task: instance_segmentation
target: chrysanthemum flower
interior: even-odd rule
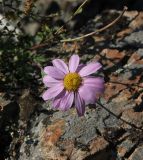
[[[80,116],[84,115],[85,109],[85,105],[95,103],[97,99],[97,95],[103,93],[104,89],[104,82],[103,78],[99,77],[94,77],[90,75],[98,71],[103,66],[98,62],[93,62],[86,65],[79,64],[80,59],[78,55],[74,55],[70,58],[68,67],[67,65],[64,61],[60,59],[56,59],[52,61],[53,65],[54,66],[46,66],[44,69],[45,74],[46,74],[43,78],[44,85],[49,88],[43,93],[42,97],[45,101],[50,100],[52,100],[52,107],[55,109],[59,109],[65,111],[69,109],[74,105],[76,107],[78,115]]]

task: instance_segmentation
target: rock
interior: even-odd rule
[[[129,27],[133,29],[133,30],[138,29],[140,29],[143,25],[142,21],[143,17],[143,12],[139,12],[135,11],[133,12],[137,12],[133,14],[135,14],[130,24],[129,23]]]
[[[137,70],[141,68],[143,68],[143,49],[139,49],[134,53],[132,54],[127,63],[128,63],[128,68],[131,69]]]
[[[129,160],[142,160],[143,154],[143,146],[141,146],[135,149],[135,150],[129,158]]]
[[[139,12],[137,11],[126,11],[124,14],[125,17],[127,17],[128,21],[131,21],[131,24],[135,19],[136,21],[136,19],[139,14]]]
[[[37,32],[40,27],[40,24],[36,22],[32,21],[34,22],[30,22],[26,24],[22,24],[23,26],[23,28],[22,28],[25,33],[26,34],[32,36],[34,36]]]
[[[99,60],[103,65],[103,69],[106,85],[105,93],[99,101],[104,105],[105,109],[98,104],[87,106],[85,116],[83,117],[78,117],[75,108],[72,109],[67,112],[55,111],[51,109],[51,105],[49,102],[44,104],[41,100],[36,100],[29,90],[24,90],[24,91],[18,101],[12,103],[3,101],[3,96],[0,100],[3,111],[0,111],[1,117],[5,116],[0,123],[0,127],[7,122],[12,126],[12,123],[16,124],[17,130],[15,144],[13,148],[14,151],[18,143],[20,148],[17,153],[16,153],[20,160],[69,160],[91,160],[124,159],[130,157],[130,159],[138,156],[142,157],[141,152],[142,150],[136,142],[131,139],[131,131],[135,136],[140,131],[142,136],[142,130],[136,127],[142,128],[143,119],[142,102],[142,80],[143,74],[142,70],[143,64],[142,58],[143,56],[142,41],[143,37],[142,24],[142,13],[136,11],[132,12],[128,11],[123,17],[120,22],[108,30],[104,32],[79,42],[63,43],[54,44],[40,51],[46,55],[48,63],[55,58],[64,58],[66,61],[71,54],[76,53],[81,56],[81,63],[95,60]],[[106,12],[97,16],[91,20],[90,29],[86,26],[84,31],[82,31],[82,35],[89,31],[94,31],[105,24],[108,24],[109,20],[120,13],[112,9],[112,12]],[[53,3],[49,0],[43,0],[41,3],[45,4],[43,11],[43,14],[50,9],[55,8],[52,6],[57,6],[56,11],[59,11],[59,6],[68,11],[69,2],[75,5],[71,10],[79,5],[79,2],[74,2],[69,0],[61,2],[57,1]],[[34,21],[26,23],[33,29],[26,33],[32,33],[33,36],[38,28],[37,23]],[[12,133],[8,130],[8,136],[4,137],[5,132],[0,134],[1,146],[4,144],[2,140],[10,139]],[[80,36],[79,30],[73,34],[68,31],[69,37]],[[40,1],[35,1],[36,5],[39,6]],[[129,126],[125,121],[134,124]],[[22,133],[19,132],[18,127],[20,127]],[[140,136],[138,142],[143,139]],[[3,149],[8,148],[9,144]],[[35,51],[34,53],[40,53]]]
[[[99,135],[96,128],[97,128],[98,123],[102,123],[101,122],[99,117],[104,115],[98,115],[98,112],[94,109],[87,109],[87,111],[85,117],[78,118],[78,117],[73,109],[66,113],[59,112],[55,112],[49,117],[46,115],[42,113],[33,121],[31,125],[33,126],[30,131],[29,136],[30,138],[22,144],[20,152],[21,156],[20,157],[21,160],[25,159],[29,160],[32,158],[36,159],[40,158],[45,160],[52,159],[56,159],[60,160],[61,159],[65,160],[70,158],[71,159],[77,159],[81,160],[86,158],[92,156],[96,159],[96,157],[100,157],[101,160],[105,158],[110,156],[110,153],[108,149],[108,143],[104,138]],[[105,153],[105,157],[102,156],[103,153]],[[35,140],[38,143],[34,144]],[[27,152],[26,150],[27,146],[28,148]],[[35,121],[36,119],[36,123],[35,125]],[[88,130],[87,128],[86,126],[88,126]]]
[[[127,28],[117,33],[118,40],[120,40],[124,37],[125,37],[130,34],[133,30],[131,28]]]
[[[124,43],[128,43],[126,44],[136,47],[142,47],[143,45],[143,40],[142,42],[143,36],[143,31],[141,30],[139,31],[137,31],[132,33],[128,36],[126,37],[124,41],[126,42]]]
[[[128,109],[124,111],[121,118],[135,125],[140,128],[142,128],[143,120],[143,112],[138,112],[133,109]]]
[[[102,60],[103,64],[107,64],[106,65],[105,69],[107,69],[113,66],[114,66],[114,64],[119,62],[119,61],[125,57],[125,52],[119,52],[119,50],[115,49],[103,49],[101,52],[101,56],[106,58],[105,59],[104,61],[104,59]]]
[[[29,120],[30,116],[36,108],[37,102],[31,94],[29,90],[24,90],[22,93],[22,95],[19,99],[20,111],[19,115],[19,119],[24,122],[27,122]]]
[[[143,24],[142,22],[143,16],[143,12],[141,11],[142,12],[134,11],[126,11],[124,14],[125,18],[126,16],[127,18],[130,22],[128,28],[128,30],[131,30],[127,33],[130,33],[141,28],[142,28]]]
[[[13,36],[12,39],[16,41],[17,41],[17,36],[18,38],[17,34],[18,36],[21,32],[19,28],[17,26],[17,22],[12,20],[7,19],[6,17],[1,14],[0,15],[0,31],[5,31],[6,33],[11,32],[13,32]]]
[[[126,139],[126,140],[121,143],[121,144],[117,146],[117,150],[119,157],[124,157],[126,153],[130,152],[130,150],[134,147],[136,143],[131,141],[130,139]]]

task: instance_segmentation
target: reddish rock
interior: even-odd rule
[[[122,38],[128,35],[132,32],[132,29],[131,28],[127,28],[117,33],[117,36],[119,40],[124,39]]]
[[[136,105],[140,105],[142,102],[143,97],[143,93],[138,94],[140,95],[135,99],[135,102],[138,104]],[[137,91],[139,92],[142,92],[142,88],[141,88]],[[140,86],[143,87],[143,83],[142,86],[140,83]]]
[[[105,56],[106,58],[115,60],[118,59],[122,59],[125,55],[125,53],[123,52],[119,52],[119,50],[115,49],[104,49],[103,51],[102,49],[101,55]]]
[[[134,18],[129,25],[129,27],[135,30],[136,29],[138,29],[142,27],[143,25],[142,20],[143,22],[143,12],[138,12],[138,14],[137,11],[135,11],[136,13],[133,14],[135,14],[134,17]]]
[[[113,97],[118,96],[119,92],[124,89],[126,88],[126,86],[121,84],[116,84],[108,82],[107,84],[106,82],[105,88],[104,97],[107,101],[110,100],[113,96],[115,96]]]
[[[129,122],[137,126],[137,127],[141,127],[142,129],[143,119],[143,112],[137,112],[133,110],[135,109],[128,109],[124,111],[121,118],[127,121],[128,122]]]
[[[125,154],[131,150],[135,145],[136,144],[129,139],[125,139],[125,141],[124,141],[119,145],[117,147],[117,151],[119,156],[123,158],[124,158]]]
[[[108,142],[102,137],[98,137],[93,140],[92,141],[90,144],[89,148],[90,150],[90,154],[92,155],[98,153],[98,152],[103,150],[107,148],[108,144]],[[104,157],[101,158],[104,159]]]
[[[128,18],[129,20],[133,20],[134,19],[138,16],[139,12],[137,11],[126,11],[124,14],[124,16]]]
[[[142,64],[143,67],[143,58],[142,60],[143,55],[143,51],[142,50],[142,55],[137,52],[133,53],[128,61],[128,64],[130,64],[130,66],[136,64]]]
[[[41,133],[41,145],[46,146],[52,146],[56,144],[60,137],[63,133],[63,127],[65,126],[64,122],[65,124],[64,120],[60,120],[56,122],[51,125],[50,125],[42,131],[44,133]]]
[[[120,52],[119,50],[115,49],[103,49],[100,54],[101,54],[101,57],[105,57],[105,59],[103,58],[101,58],[103,64],[105,64],[107,68],[111,67],[115,65],[117,63],[125,56],[125,52]]]
[[[123,101],[128,101],[132,96],[132,91],[131,93],[128,89],[124,89],[123,91],[119,93],[117,97],[116,97],[111,101],[118,103],[125,102]]]
[[[89,145],[89,148],[85,149],[78,149],[75,145],[74,141],[66,140],[68,141],[60,142],[60,146],[63,145],[64,145],[64,147],[62,151],[58,146],[58,144],[51,147],[49,145],[47,146],[43,146],[43,144],[40,148],[42,149],[42,155],[41,155],[44,159],[45,160],[50,160],[48,159],[57,160],[69,160],[67,159],[76,160],[81,160],[86,159],[86,158],[91,156],[94,155],[94,159],[96,157],[101,160],[104,160],[107,156],[111,155],[110,154],[108,150],[107,151],[108,143],[103,137],[95,137],[97,138],[93,139]],[[105,153],[105,156],[102,155]],[[43,142],[46,143],[46,142],[47,141]]]

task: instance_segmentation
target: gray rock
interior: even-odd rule
[[[126,139],[126,140],[122,142],[122,143],[117,146],[117,149],[119,157],[124,157],[126,153],[130,152],[130,150],[137,144],[129,139]]]
[[[127,43],[129,45],[133,46],[134,47],[143,47],[143,31],[141,30],[139,31],[137,31],[130,34],[129,36],[125,37],[125,41],[124,39],[125,43]]]
[[[136,148],[132,155],[129,157],[129,160],[142,160],[143,156],[143,146],[139,146],[141,147]]]
[[[48,159],[53,159],[62,154],[68,158],[64,159],[68,159],[70,155],[70,153],[73,160],[75,156],[75,154],[77,159],[83,159],[80,157],[86,157],[90,156],[91,152],[93,152],[93,154],[97,154],[100,150],[101,154],[108,145],[108,142],[101,137],[97,131],[97,126],[103,130],[104,125],[102,121],[103,117],[107,116],[109,114],[108,113],[100,115],[102,111],[103,112],[106,112],[100,108],[97,107],[96,109],[87,109],[85,116],[80,118],[77,115],[74,109],[72,109],[68,112],[63,113],[59,111],[58,112],[54,112],[53,114],[49,116],[40,112],[39,116],[35,116],[35,118],[32,118],[29,130],[29,134],[27,138],[23,144],[22,145],[20,151],[20,160],[29,159],[29,160],[33,159],[37,159],[37,157],[45,159],[46,154],[50,158]],[[94,149],[95,151],[89,147],[94,141],[98,142]],[[35,146],[34,143],[36,140],[37,144]],[[66,156],[65,152],[69,153]],[[100,148],[95,150],[96,146],[98,148]],[[109,156],[109,152],[106,154]],[[101,142],[102,141],[101,145],[99,142]],[[72,152],[71,149],[69,149],[72,148]]]

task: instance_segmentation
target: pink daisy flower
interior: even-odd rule
[[[52,107],[55,109],[59,109],[65,111],[69,109],[74,105],[76,107],[78,115],[80,116],[84,115],[85,110],[85,106],[88,104],[93,104],[96,102],[98,94],[100,94],[104,92],[104,79],[100,77],[96,77],[90,76],[92,74],[98,71],[103,66],[98,62],[93,62],[86,65],[83,65],[79,64],[80,60],[79,56],[77,55],[72,55],[69,61],[69,65],[67,67],[67,65],[64,61],[60,59],[56,59],[52,61],[53,65],[54,66],[46,66],[44,69],[45,74],[46,74],[43,78],[43,82],[48,89],[43,93],[42,97],[45,101],[50,100],[52,100]]]

